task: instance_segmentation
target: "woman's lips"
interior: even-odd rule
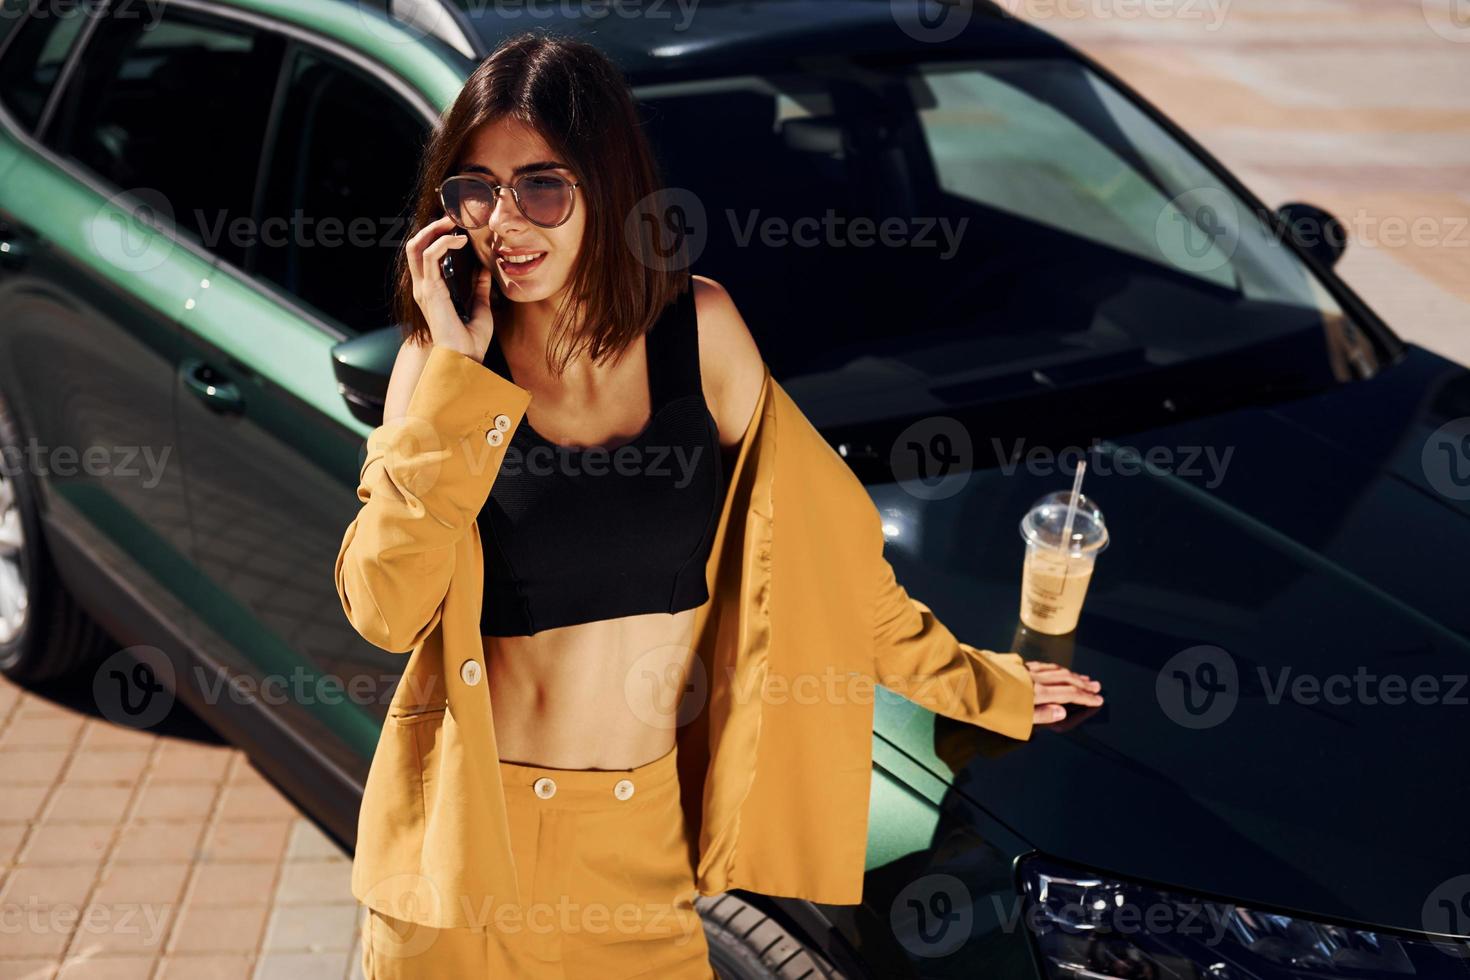
[[[503,274],[513,277],[520,277],[528,275],[535,271],[545,259],[548,253],[543,252],[536,258],[528,262],[511,262],[502,257],[497,255],[497,263]]]

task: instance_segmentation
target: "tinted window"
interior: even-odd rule
[[[293,64],[286,103],[270,161],[259,239],[247,267],[354,332],[372,330],[390,325],[390,267],[402,242],[418,161],[428,135],[428,123],[386,87],[350,66],[303,49]]]
[[[1191,395],[1243,399],[1257,392],[1322,387],[1346,378],[1341,351],[1362,343],[1322,283],[1231,188],[1160,126],[1083,64],[1066,59],[907,61],[863,56],[788,74],[758,74],[639,88],[642,111],[669,185],[689,192],[675,202],[696,234],[694,268],[729,287],[774,372],[820,425],[843,426],[935,413],[938,408],[1053,396],[1070,388],[1126,380],[1158,385],[1212,367],[1216,393],[1189,382]],[[1147,403],[1162,405],[1184,386],[1176,380]]]
[[[35,128],[69,51],[85,23],[91,6],[65,0],[35,4],[32,12],[20,25],[15,36],[7,45],[0,66],[0,100],[28,131]],[[8,32],[21,15],[21,4],[7,2],[0,10],[0,32]]]
[[[229,234],[230,223],[250,215],[266,122],[284,43],[275,35],[169,7],[157,22],[144,17],[109,15],[97,28],[66,91],[55,131],[57,147],[119,188],[132,191],[146,189],[163,195],[177,229],[237,264],[244,254],[239,235]]]

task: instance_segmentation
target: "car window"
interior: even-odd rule
[[[21,21],[21,4],[7,3],[0,10],[0,31],[6,32],[19,21],[15,36],[5,43],[3,58],[0,62],[0,101],[27,131],[34,130],[67,56],[87,19],[90,6],[66,0],[35,4],[29,16]]]
[[[273,283],[354,333],[390,326],[390,270],[398,248],[402,246],[418,162],[429,134],[429,123],[383,84],[330,56],[303,47],[293,61],[283,113],[267,170],[259,236],[246,265],[252,273]]]
[[[272,33],[169,6],[155,22],[139,16],[110,15],[98,25],[65,92],[49,140],[62,153],[83,164],[117,188],[136,193],[147,202],[163,206],[176,229],[227,260],[239,263],[245,250],[237,227],[251,215],[255,182],[269,109],[285,41]]]
[[[1057,393],[1093,384],[1209,372],[1218,393],[1191,381],[1190,396],[1240,400],[1264,391],[1313,390],[1346,380],[1344,350],[1362,348],[1361,338],[1322,282],[1221,177],[1105,80],[1076,60],[1054,57],[925,59],[856,55],[800,70],[637,86],[635,94],[671,195],[666,224],[686,235],[695,270],[727,286],[758,336],[767,362],[820,425],[845,426]],[[1160,406],[1180,403],[1181,382],[1138,399]]]

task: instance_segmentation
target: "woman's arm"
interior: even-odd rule
[[[390,418],[370,433],[356,496],[364,504],[344,534],[335,565],[336,586],[345,614],[359,635],[389,652],[411,652],[435,626],[454,566],[454,549],[485,503],[508,446],[530,400],[530,394],[460,351],[435,344],[431,347],[402,417]],[[501,432],[492,445],[491,431]]]
[[[981,726],[1018,739],[1028,739],[1034,725],[1053,723],[1066,717],[1065,702],[1091,706],[1101,704],[1100,684],[1055,664],[1024,660],[1019,654],[978,648],[958,640],[925,603],[910,596],[896,578],[888,560],[878,557],[878,586],[875,599],[875,681],[940,714]]]

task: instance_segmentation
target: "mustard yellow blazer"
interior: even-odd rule
[[[696,666],[708,684],[700,712],[676,731],[680,779],[698,890],[708,896],[733,888],[836,904],[857,904],[863,898],[875,682],[933,711],[1023,740],[1032,734],[1033,684],[1020,656],[966,645],[898,584],[884,555],[880,516],[862,484],[774,380],[767,365],[761,394],[732,471],[707,570],[710,599],[695,612]],[[363,505],[343,537],[334,573],[342,608],[356,631],[379,648],[410,654],[371,763],[360,810],[350,890],[361,903],[438,929],[485,923],[502,902],[521,902],[509,839],[480,631],[484,555],[476,520],[531,395],[460,351],[434,346],[404,416],[371,431],[357,494]]]

